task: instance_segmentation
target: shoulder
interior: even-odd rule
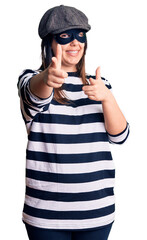
[[[25,75],[36,74],[40,73],[42,71],[40,70],[34,70],[30,69],[26,69],[22,71],[19,75],[19,77],[21,77]]]
[[[40,73],[42,71],[38,70],[26,69],[24,70],[20,73],[18,78],[18,82],[24,80],[24,79],[33,77],[35,75]]]
[[[101,79],[107,87],[107,88],[111,89],[112,87],[110,83],[106,78],[102,77],[101,78]],[[91,78],[96,79],[96,76],[94,75],[86,74],[86,79],[87,79]]]
[[[17,87],[20,88],[26,83],[35,75],[39,74],[41,71],[39,70],[26,69],[24,70],[19,74],[18,78]]]

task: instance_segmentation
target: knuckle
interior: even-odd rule
[[[55,88],[59,88],[63,85],[61,84],[55,84],[54,86]]]
[[[52,87],[52,84],[48,81],[45,82],[47,86]]]
[[[62,82],[62,85],[65,81],[64,77],[61,82]]]
[[[62,78],[57,78],[58,85],[59,84],[63,84],[64,83],[64,79]]]
[[[53,70],[52,67],[49,67],[48,70],[48,77],[51,75]]]

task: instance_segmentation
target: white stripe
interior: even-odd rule
[[[103,151],[110,151],[109,147],[109,143],[107,142],[97,142],[87,143],[69,144],[58,144],[41,142],[37,142],[29,141],[28,146],[28,150],[33,151],[46,152],[50,153],[63,154],[80,154],[96,152]]]
[[[45,191],[55,192],[66,193],[74,193],[87,192],[101,190],[101,189],[114,187],[114,178],[111,178],[94,181],[90,182],[82,183],[63,183],[49,182],[36,180],[28,178],[26,178],[26,183],[28,187]]]
[[[23,98],[20,98],[20,102],[21,110],[26,121],[31,121],[32,120],[30,116],[27,115],[24,109],[24,105],[22,99]]]
[[[27,88],[29,89],[27,89],[29,93],[30,98],[32,102],[38,104],[36,105],[40,106],[38,105],[43,106],[49,103],[49,101],[50,103],[53,98],[53,91],[51,94],[48,98],[42,99],[42,100],[33,94],[30,89],[30,87],[28,84]]]
[[[73,100],[85,99],[86,100],[88,98],[86,94],[85,95],[84,91],[74,92],[72,92],[64,90],[63,91],[68,99]]]
[[[93,104],[84,106],[74,107],[76,108],[66,105],[68,106],[61,105],[63,106],[59,105],[56,105],[50,104],[49,110],[45,111],[44,114],[48,114],[49,113],[53,114],[70,115],[79,116],[87,114],[100,113],[104,112],[103,111],[102,108],[102,104]]]
[[[28,123],[26,123],[26,128],[28,136],[30,133],[31,124],[32,122],[31,121]]]
[[[53,220],[47,219],[38,218],[30,216],[24,213],[23,214],[23,220],[29,224],[37,227],[41,227],[51,229],[82,229],[98,227],[106,225],[111,223],[114,221],[115,215],[114,213],[102,217],[89,219],[83,220],[65,220],[57,219]]]
[[[109,86],[111,84],[107,81],[109,80],[103,79],[101,80],[105,83],[104,84]]]
[[[82,79],[78,77],[72,76],[68,76],[70,77],[65,78],[65,83],[68,84],[79,85],[83,85]]]
[[[62,164],[45,162],[29,160],[27,160],[27,166],[26,164],[27,169],[28,169],[45,172],[55,173],[68,174],[72,174],[87,173],[99,171],[104,170],[110,170],[114,169],[114,166],[113,161],[107,160],[109,161],[98,161],[86,163],[68,164]]]
[[[28,73],[21,77],[20,81],[22,82],[25,78],[25,80],[23,84],[29,80],[35,73],[37,74],[37,72],[34,71],[33,73]],[[25,71],[25,70],[24,69],[24,71]]]
[[[28,196],[26,195],[25,199],[25,203],[30,206],[39,209],[43,209],[57,211],[83,211],[94,210],[110,206],[114,204],[115,203],[115,199],[114,196],[109,196],[101,199],[88,201],[67,202],[53,201],[42,200]]]
[[[111,141],[117,143],[122,142],[124,139],[125,141],[125,139],[127,136],[129,130],[128,126],[125,132],[118,136],[112,136],[108,135],[110,140]]]
[[[75,125],[56,124],[50,123],[43,123],[33,122],[32,126],[31,131],[35,132],[39,132],[55,134],[71,134],[69,135],[76,134],[80,134],[100,132],[106,132],[104,123],[100,122],[83,124]]]

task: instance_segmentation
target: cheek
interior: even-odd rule
[[[84,53],[84,48],[85,47],[81,48],[80,55],[81,59],[83,57]]]
[[[82,43],[81,45],[81,49],[82,55],[84,53],[85,43]]]
[[[82,49],[82,56],[84,53],[84,46]]]
[[[63,45],[61,45],[62,49],[62,61],[66,56],[66,47]]]

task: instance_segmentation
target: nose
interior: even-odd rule
[[[75,39],[70,43],[72,45],[76,45],[80,42],[76,39]]]

